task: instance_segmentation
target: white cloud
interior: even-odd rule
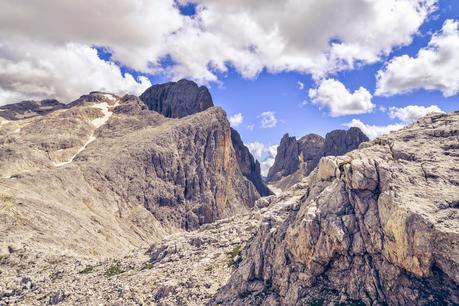
[[[376,95],[388,96],[405,93],[418,89],[435,90],[441,91],[444,96],[453,96],[459,92],[459,51],[459,21],[447,20],[444,23],[441,31],[433,35],[427,47],[419,50],[417,57],[412,57],[405,55],[393,58],[384,68],[377,73],[377,84]]]
[[[261,172],[262,176],[267,176],[269,169],[274,163],[278,145],[267,146],[262,143],[258,142],[248,143],[247,146],[252,154],[260,163]]]
[[[77,98],[81,95],[96,90],[107,91],[117,94],[139,94],[151,85],[150,81],[145,77],[141,77],[137,80],[130,74],[122,75],[120,69],[116,64],[104,61],[99,58],[95,49],[84,45],[74,44],[68,44],[62,47],[57,47],[51,50],[46,47],[29,45],[29,49],[18,51],[13,55],[19,60],[0,58],[0,105],[9,103],[24,99],[43,98],[56,98],[66,103]],[[6,50],[0,46],[0,53]],[[29,56],[29,52],[33,52],[34,56]]]
[[[255,127],[255,125],[253,124],[249,124],[251,125],[247,125],[247,129],[250,131],[253,131]]]
[[[421,117],[422,117],[432,112],[443,112],[437,105],[432,105],[427,107],[415,105],[410,105],[402,108],[394,107],[389,107],[389,116],[393,119],[397,118],[398,119],[405,123],[409,123],[414,121]]]
[[[297,84],[297,86],[299,90],[303,90],[304,88],[304,83],[300,81],[298,81]]]
[[[254,143],[249,143],[246,145],[251,153],[254,157],[256,159],[260,161],[263,157],[266,151],[266,148],[264,144],[259,142],[252,142]]]
[[[238,113],[236,114],[235,114],[229,118],[230,125],[234,128],[240,125],[243,121],[243,117],[242,113]]]
[[[46,0],[38,1],[17,0],[0,2],[0,57],[10,69],[20,70],[24,65],[29,73],[27,78],[22,72],[15,78],[21,86],[11,86],[11,72],[0,76],[0,89],[11,97],[35,95],[36,91],[32,85],[39,84],[38,93],[54,92],[66,82],[69,93],[88,87],[81,85],[89,72],[92,80],[92,67],[73,72],[72,82],[59,78],[66,66],[39,67],[44,53],[46,63],[55,61],[47,53],[54,55],[54,50],[64,50],[70,43],[88,48],[95,46],[105,47],[112,53],[114,61],[144,73],[167,73],[172,78],[189,77],[202,83],[218,80],[216,72],[226,72],[230,64],[245,78],[253,78],[264,69],[270,72],[295,71],[310,73],[317,79],[330,72],[353,68],[355,64],[373,63],[396,47],[409,44],[420,26],[434,8],[436,0],[401,0],[367,1],[362,0],[334,1],[312,0],[308,1],[290,0],[267,1],[257,0],[238,0],[230,1],[208,0],[180,0],[179,3],[197,2],[197,15],[192,17],[180,15],[176,0],[93,0],[90,5],[83,1],[71,0],[64,1]],[[168,56],[172,65],[164,67],[160,61]],[[30,82],[34,73],[40,73],[37,82]],[[49,81],[41,83],[44,78]]]
[[[363,123],[361,120],[356,119],[352,119],[351,121],[345,124],[344,125],[348,127],[357,127],[361,129],[363,133],[367,135],[370,139],[373,139],[380,136],[402,128],[406,125],[402,124],[392,124],[384,126],[371,125]]]
[[[314,104],[318,105],[321,108],[329,108],[331,117],[354,114],[359,114],[371,112],[375,106],[371,101],[372,97],[368,90],[362,87],[352,93],[348,91],[342,83],[334,79],[326,79],[321,81],[318,88],[312,89],[309,90],[309,96]]]
[[[271,128],[276,127],[278,121],[275,115],[275,112],[269,111],[268,111],[260,114],[258,117],[261,118],[260,127],[263,128]]]

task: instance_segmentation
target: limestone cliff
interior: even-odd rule
[[[242,254],[242,260],[228,283],[213,300],[212,304],[239,305],[325,305],[331,303],[378,305],[457,305],[459,301],[459,144],[459,112],[445,114],[432,114],[401,130],[361,145],[359,149],[340,157],[322,157],[318,166],[304,182],[294,187],[303,194],[297,206],[292,208],[287,218],[269,218],[261,226],[257,235]]]

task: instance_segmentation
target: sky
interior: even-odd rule
[[[208,87],[216,104],[226,110],[232,126],[238,130],[247,146],[261,163],[264,175],[273,162],[277,144],[285,133],[298,137],[311,133],[323,135],[332,130],[357,126],[371,138],[399,128],[432,111],[450,111],[459,110],[459,1],[455,0],[230,0],[93,0],[90,5],[78,0],[55,1],[3,0],[0,4],[0,105],[31,99],[56,98],[63,102],[69,102],[90,91],[101,90],[121,95],[128,93],[138,95],[151,85],[186,78]]]

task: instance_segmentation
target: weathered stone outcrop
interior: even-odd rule
[[[139,98],[147,105],[149,109],[160,113],[169,118],[180,118],[203,111],[213,106],[213,102],[210,94],[207,88],[204,86],[199,87],[195,82],[183,79],[181,81],[154,85],[147,89]]]
[[[237,131],[231,128],[231,137],[236,156],[240,169],[245,177],[253,183],[258,192],[261,196],[265,196],[272,195],[272,193],[269,189],[264,183],[261,174],[260,166],[259,162],[254,159],[249,150],[243,143],[239,134]]]
[[[361,143],[369,140],[367,136],[361,132],[358,128],[353,127],[348,130],[335,130],[327,134],[325,138],[315,134],[309,134],[304,136],[298,140],[294,137],[290,137],[288,134],[284,135],[278,148],[275,162],[269,171],[266,181],[276,187],[284,190],[309,175],[317,166],[322,157],[331,155],[340,156],[357,148]]]
[[[363,303],[367,305],[455,305],[459,303],[459,193],[459,112],[445,114],[433,114],[419,120],[411,126],[364,144],[359,149],[340,157],[322,157],[318,166],[304,182],[296,187],[304,191],[299,207],[293,208],[287,218],[271,218],[262,225],[257,235],[242,254],[243,259],[227,284],[214,299],[212,304],[236,305],[303,305],[337,303]]]

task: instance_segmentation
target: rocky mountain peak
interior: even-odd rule
[[[361,143],[369,140],[367,136],[362,133],[360,129],[354,127],[347,130],[337,130],[327,133],[326,137],[324,138],[316,134],[309,134],[304,136],[298,140],[286,134],[282,137],[273,166],[269,170],[267,182],[280,189],[285,189],[298,182],[309,174],[318,164],[321,157],[332,155],[339,156],[357,148]]]
[[[160,113],[169,118],[180,118],[206,110],[208,108],[213,106],[212,98],[207,88],[204,86],[199,87],[195,82],[183,79],[176,82],[172,82],[154,85],[147,89],[139,98],[147,105],[149,109]]]

